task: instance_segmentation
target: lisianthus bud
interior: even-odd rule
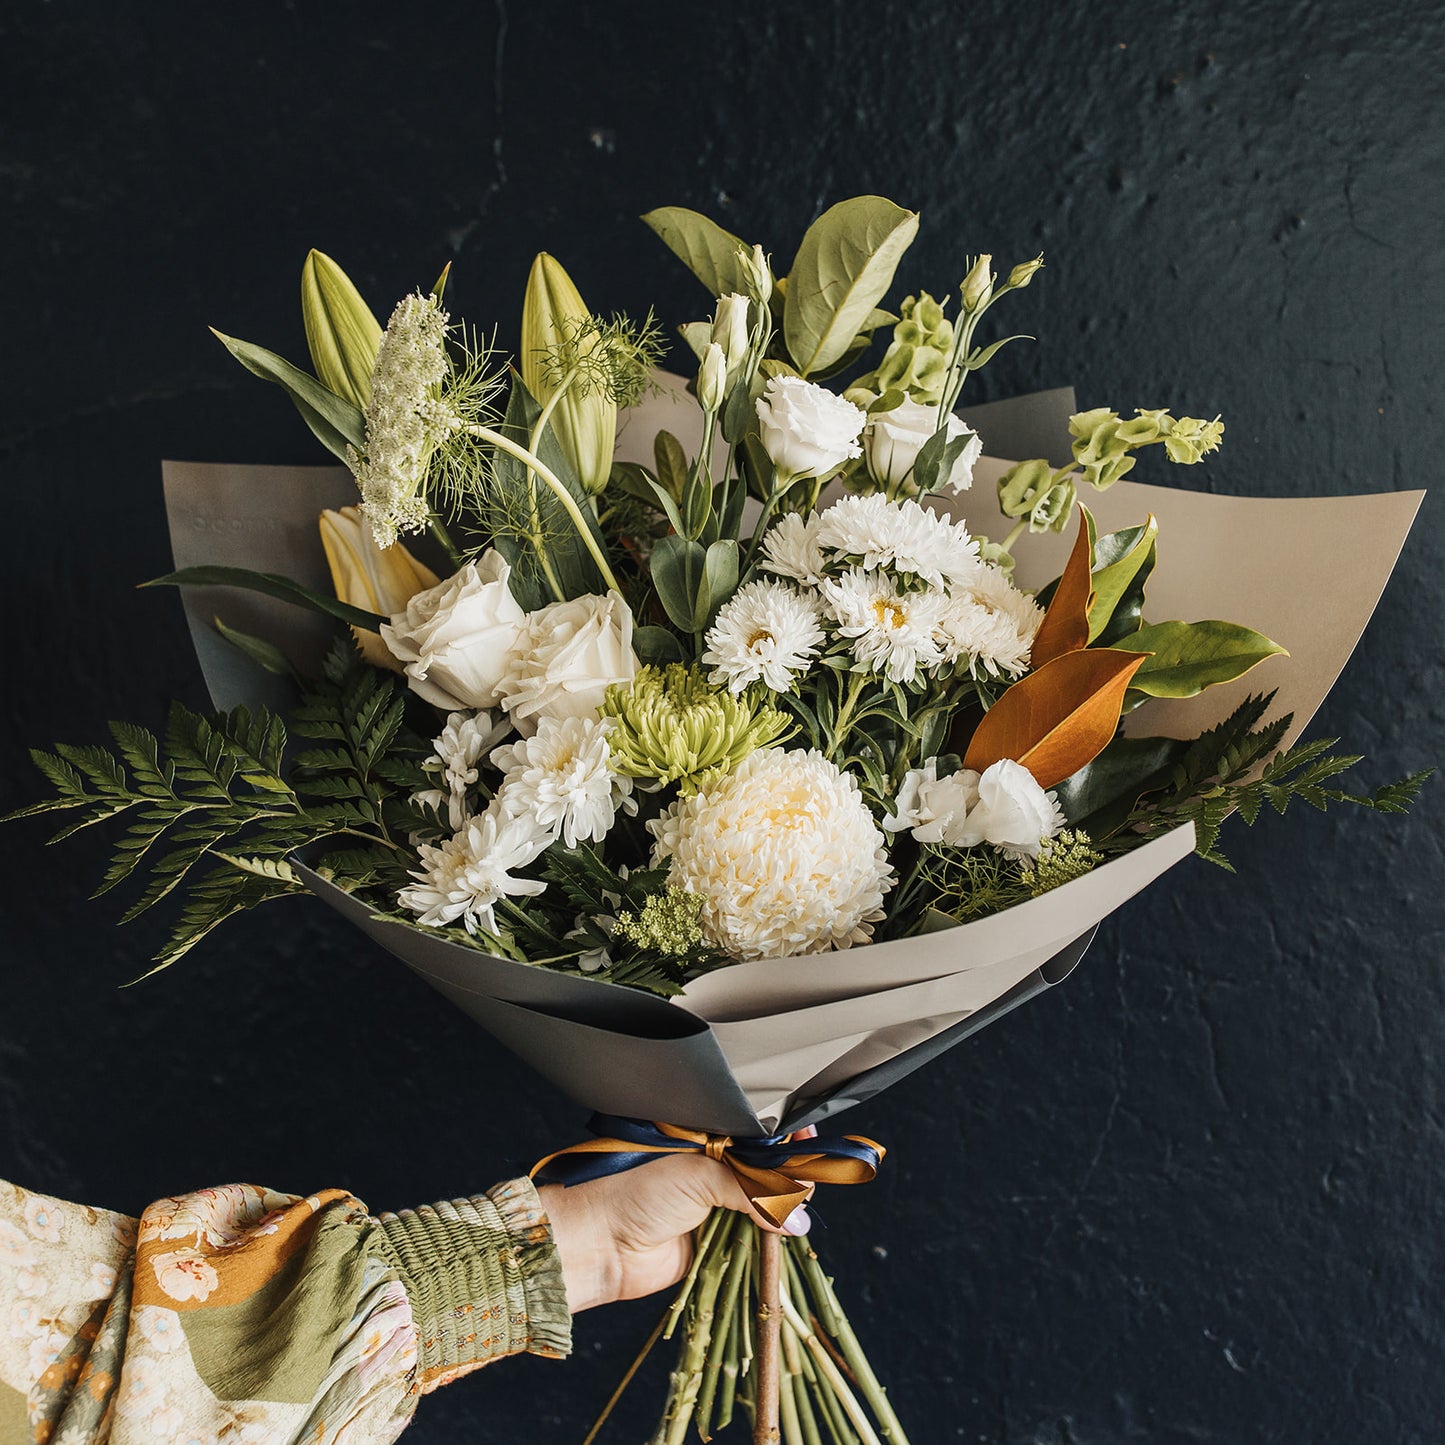
[[[1042,253],[1036,259],[1017,264],[1011,271],[1008,278],[1008,287],[1015,289],[1020,289],[1027,286],[1037,271],[1043,267]]]
[[[728,367],[723,349],[717,342],[709,342],[702,358],[697,380],[697,392],[699,403],[707,414],[715,414],[722,406],[726,396]]]
[[[718,299],[710,338],[722,348],[727,364],[727,386],[729,390],[737,382],[747,361],[750,346],[749,303],[747,298],[737,293],[731,293]]]
[[[822,476],[863,453],[858,438],[867,420],[864,412],[827,389],[794,376],[771,377],[756,405],[763,445],[783,482]]]
[[[993,278],[990,254],[982,254],[977,259],[961,286],[962,304],[964,312],[972,312],[980,309],[992,296]]]
[[[398,542],[383,550],[376,545],[370,526],[365,523],[356,505],[336,511],[326,510],[320,514],[319,529],[336,596],[342,601],[386,617],[403,610],[414,595],[436,585],[438,578]],[[373,665],[402,672],[402,665],[376,632],[354,627],[352,631],[364,658]]]
[[[767,257],[761,245],[755,243],[750,253],[744,251],[742,258],[749,292],[752,298],[765,307],[770,300],[773,290],[773,277]]]

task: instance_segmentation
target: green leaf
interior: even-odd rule
[[[1288,655],[1283,648],[1258,632],[1227,621],[1208,620],[1191,623],[1171,621],[1146,626],[1112,644],[1120,650],[1151,654],[1131,679],[1130,690],[1152,697],[1192,697],[1211,685],[1232,681],[1272,655]]]
[[[448,261],[444,266],[436,281],[432,287],[430,293],[439,303],[443,301],[449,278],[452,262]]]
[[[703,571],[703,585],[699,593],[701,620],[693,630],[700,631],[711,624],[718,610],[736,592],[739,575],[739,558],[738,543],[735,538],[723,538],[708,545]]]
[[[312,249],[303,265],[301,284],[302,313],[309,350],[317,378],[335,395],[364,410],[370,398],[371,380],[382,336],[381,326],[343,269],[326,254]]]
[[[806,232],[790,272],[784,312],[784,337],[790,354],[803,377],[818,373],[844,357],[891,284],[899,259],[917,234],[919,216],[879,196],[862,196],[839,202],[818,218]]]
[[[651,576],[660,601],[673,624],[684,632],[696,632],[697,601],[708,551],[698,543],[678,534],[661,538],[655,545],[650,560]]]
[[[966,368],[970,371],[980,370],[1005,346],[1013,341],[1022,339],[1037,340],[1034,336],[1023,334],[1015,334],[1000,339],[983,348],[976,349],[966,357]]]
[[[342,461],[347,461],[347,444],[361,452],[365,446],[365,424],[362,412],[354,403],[338,395],[279,356],[256,345],[233,338],[211,328],[212,332],[241,364],[255,375],[278,384],[290,395],[306,423],[321,442]]]
[[[1119,617],[1120,629],[1113,635],[1124,636],[1137,630],[1142,621],[1143,584],[1154,567],[1158,522],[1151,514],[1146,524],[1101,536],[1094,545],[1092,581],[1094,593],[1088,614],[1090,644],[1097,642],[1109,627],[1122,603],[1127,599],[1133,604]]]
[[[700,213],[682,207],[662,207],[644,214],[641,218],[708,289],[714,298],[733,293],[748,294],[749,282],[748,267],[744,257],[752,251],[740,239]]]
[[[1115,738],[1098,756],[1054,789],[1070,825],[1082,826],[1096,839],[1105,838],[1122,826],[1144,794],[1164,787],[1170,781],[1171,769],[1187,749],[1187,743],[1174,738],[1122,737]]]
[[[223,638],[268,672],[283,676],[294,676],[294,671],[288,659],[280,649],[268,641],[228,625],[217,615],[213,620],[214,627]]]
[[[659,483],[676,502],[680,503],[684,495],[689,471],[686,453],[680,441],[670,432],[664,429],[659,431],[654,440],[654,452],[655,468]]]
[[[218,566],[199,566],[183,569],[140,584],[144,587],[169,586],[226,586],[259,592],[331,617],[366,630],[377,631],[388,619],[316,592],[280,574],[256,572],[249,569]]]
[[[681,642],[673,632],[662,626],[651,625],[635,628],[633,635],[633,646],[639,658],[646,664],[661,666],[675,662],[684,662],[686,658]]]

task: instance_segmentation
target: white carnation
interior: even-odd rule
[[[769,748],[756,751],[712,787],[674,803],[648,826],[656,838],[654,861],[669,865],[669,882],[703,899],[699,920],[709,938],[732,957],[745,960],[813,953],[869,942],[872,924],[884,916],[883,901],[894,882],[883,836],[863,800],[857,781],[818,753]]]
[[[1011,858],[1037,857],[1043,840],[1056,834],[1067,824],[1055,793],[1042,789],[1027,768],[1010,759],[1003,759],[988,767],[978,779],[978,799],[956,837],[956,846],[969,847],[984,843],[993,844]]]
[[[838,578],[825,580],[821,588],[826,612],[844,637],[851,639],[854,657],[873,671],[885,673],[893,682],[914,682],[920,670],[928,671],[942,664],[946,658],[936,638],[949,600],[939,591],[898,592],[888,575],[853,567]]]
[[[866,571],[885,569],[918,578],[934,589],[968,581],[978,569],[978,546],[962,522],[955,523],[912,500],[892,501],[880,494],[844,497],[818,515],[817,545],[825,551],[856,562]]]
[[[806,520],[799,513],[788,513],[769,528],[762,541],[763,569],[811,587],[819,584],[825,574],[827,560],[818,544],[819,513],[810,514]]]
[[[614,823],[618,806],[629,802],[633,781],[611,771],[607,736],[612,723],[591,718],[540,718],[535,736],[496,749],[490,761],[504,773],[498,799],[506,812],[528,815],[552,837],[561,837],[570,848],[581,841],[601,842]]]
[[[817,602],[783,583],[761,580],[745,584],[720,610],[706,637],[707,648],[699,660],[712,668],[710,680],[738,694],[759,679],[775,692],[789,691],[797,675],[805,671],[824,640]]]
[[[792,375],[769,378],[764,393],[756,402],[762,443],[781,478],[787,481],[822,476],[863,453],[858,438],[867,420],[865,412],[827,389]]]
[[[976,574],[952,593],[942,618],[940,630],[942,646],[950,661],[967,656],[972,674],[981,668],[994,677],[1002,673],[1017,677],[1028,668],[1032,643],[1045,614],[1030,595],[1015,586],[1002,569],[991,564],[981,564]]]

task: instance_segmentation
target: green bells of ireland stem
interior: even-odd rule
[[[329,390],[364,411],[370,399],[372,378],[382,337],[381,326],[344,271],[333,259],[316,249],[309,251],[301,272],[301,298],[304,328],[316,376]]]

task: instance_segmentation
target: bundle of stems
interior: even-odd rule
[[[700,1229],[692,1266],[642,1354],[659,1340],[682,1336],[664,1413],[648,1445],[682,1445],[692,1425],[703,1442],[711,1440],[741,1416],[752,1426],[754,1442],[776,1445],[909,1445],[907,1436],[864,1353],[809,1240],[764,1232],[749,1216],[719,1208]],[[601,1417],[604,1421],[621,1391],[621,1385]],[[587,1442],[594,1440],[603,1422],[599,1420]]]

